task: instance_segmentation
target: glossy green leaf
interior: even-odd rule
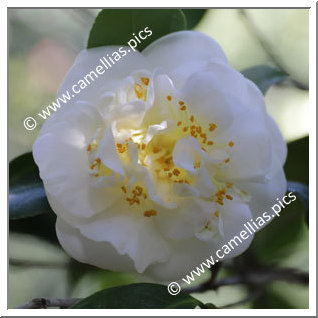
[[[47,200],[42,181],[39,176],[39,171],[34,161],[31,153],[26,153],[13,160],[9,165],[9,216],[11,220],[16,219],[29,217],[52,211]]]
[[[206,9],[182,9],[182,10],[186,17],[187,25],[187,29],[192,29],[200,22],[204,15],[206,11]]]
[[[103,290],[92,295],[75,304],[72,308],[77,309],[85,308],[92,309],[168,309],[179,308],[190,309],[198,306],[203,307],[204,305],[199,301],[188,294],[181,292],[179,294],[174,296],[168,293],[167,286],[147,283],[137,283],[139,284],[134,284],[111,288]]]
[[[287,179],[292,181],[301,182],[307,185],[309,184],[309,136],[299,139],[288,144],[288,154],[286,162],[284,168],[286,175]]]
[[[276,68],[265,65],[257,65],[259,66],[254,66],[244,70],[241,73],[247,78],[256,84],[261,91],[264,95],[271,86],[275,84],[279,83],[287,79],[289,75],[281,71]]]
[[[134,36],[137,36],[140,42],[136,48],[140,51],[157,39],[167,34],[186,29],[186,19],[184,13],[179,9],[103,9],[98,15],[90,32],[87,47],[88,48],[111,45],[119,45],[126,46],[129,40],[137,41]],[[140,33],[142,31],[147,27],[152,31],[152,34],[148,33],[148,38],[145,32],[141,34],[142,37],[146,37],[145,39],[140,39]]]
[[[288,182],[288,192],[293,192],[301,202],[302,203],[305,210],[306,216],[306,221],[308,226],[309,222],[309,190],[308,186],[302,183],[298,182],[290,182],[292,181]]]
[[[55,213],[51,212],[52,213],[45,213],[31,217],[15,219],[9,221],[9,233],[13,232],[27,234],[32,235],[45,240],[51,243],[59,245],[59,243],[57,238],[55,229],[56,217]]]

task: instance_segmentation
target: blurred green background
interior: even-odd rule
[[[275,119],[288,143],[308,135],[308,74],[309,70],[308,51],[308,9],[214,9],[207,11],[195,29],[211,36],[221,45],[227,56],[231,65],[238,70],[260,64],[265,64],[277,67],[289,74],[291,78],[282,84],[271,87],[266,96],[266,101],[269,112]],[[86,47],[89,31],[99,10],[95,9],[9,9],[9,160],[30,151],[40,128],[30,131],[25,130],[23,123],[24,118],[36,114],[55,99],[59,85],[79,52]],[[9,238],[9,255],[11,260],[9,278],[9,309],[37,297],[84,297],[102,288],[139,281],[137,277],[126,274],[113,273],[91,269],[83,271],[78,264],[70,266],[70,259],[58,246],[35,237],[12,232]],[[276,301],[267,306],[298,308],[308,308],[308,287],[276,281],[267,287],[267,291],[276,297]],[[297,241],[283,258],[279,258],[279,265],[308,271],[308,231],[304,225],[297,229]],[[240,300],[248,291],[240,286],[230,286],[200,294],[194,294],[198,298],[220,306]],[[251,308],[254,304],[246,303],[238,308]]]

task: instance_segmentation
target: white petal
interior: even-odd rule
[[[78,105],[77,109],[72,116],[47,128],[46,133],[40,135],[34,144],[33,149],[33,156],[40,170],[40,175],[44,183],[46,192],[50,197],[50,204],[58,205],[59,209],[54,209],[56,213],[70,213],[74,215],[87,217],[102,210],[107,206],[108,198],[104,196],[95,195],[101,191],[90,186],[90,173],[88,157],[86,149],[89,138],[90,139],[101,120],[96,110],[86,105],[84,106]]]
[[[123,165],[120,159],[116,150],[115,142],[113,134],[111,128],[107,128],[101,141],[99,147],[99,155],[104,165],[123,176],[124,176],[125,173]]]
[[[195,173],[197,172],[194,166],[196,162],[201,162],[202,154],[201,146],[197,140],[194,137],[188,136],[178,140],[175,145],[173,152],[173,160],[175,165],[180,168],[185,169],[190,172]]]
[[[261,182],[265,182],[267,176],[270,172],[272,157],[272,149],[270,135],[267,129],[265,119],[263,113],[258,109],[246,111],[236,118],[235,122],[230,129],[225,132],[220,140],[226,145],[230,141],[234,141],[234,147],[227,147],[230,160],[230,162],[226,165],[227,169],[219,170],[218,177],[224,180],[233,180]]]
[[[274,174],[269,174],[269,181],[265,183],[239,183],[238,187],[245,190],[251,197],[251,201],[249,202],[250,208],[253,214],[254,218],[263,214],[263,212],[270,212],[273,205],[277,203],[276,199],[282,199],[286,192],[287,188],[287,183],[285,175],[282,168]]]
[[[213,136],[221,133],[231,125],[235,117],[241,109],[237,104],[237,97],[230,94],[224,94],[219,88],[218,78],[216,74],[205,72],[202,72],[191,75],[181,90],[181,93],[184,98],[184,101],[187,106],[188,111],[193,115],[204,129],[209,129],[209,124],[213,123],[217,125],[217,129],[213,132]],[[224,83],[223,85],[227,86],[231,83]]]
[[[105,218],[102,217],[91,221],[90,223],[80,226],[80,231],[85,237],[98,242],[109,242],[117,251],[120,255],[128,255],[134,262],[136,270],[140,273],[144,271],[149,265],[153,263],[166,261],[170,253],[168,244],[164,241],[154,227],[153,221],[149,218],[123,214],[124,207],[119,207],[118,211],[114,211],[119,215]],[[129,214],[134,213],[134,211],[128,211]]]
[[[73,101],[79,100],[86,100],[95,103],[104,92],[108,90],[112,90],[118,85],[119,81],[129,75],[133,71],[137,69],[147,69],[147,62],[141,54],[136,51],[128,53],[108,69],[104,68],[105,72],[97,77],[92,73],[93,80],[88,77],[90,84],[71,100]],[[107,54],[111,55],[115,51],[119,51],[120,46],[109,46],[105,47],[101,47],[84,50],[78,55],[72,67],[63,82],[59,90],[59,96],[67,90],[71,91],[73,85],[78,83],[78,81],[83,79],[88,74],[93,71],[96,73],[96,67],[99,65],[103,65],[100,59],[104,57],[107,59]],[[124,47],[127,51],[130,48]],[[105,61],[103,62],[107,65]]]
[[[206,219],[206,215],[213,211],[214,207],[214,203],[195,198],[186,199],[180,200],[178,208],[174,209],[162,209],[156,220],[161,231],[165,237],[175,240],[181,240],[189,238],[194,238],[196,232],[205,225]]]
[[[174,249],[168,261],[162,264],[154,265],[150,266],[146,273],[159,280],[164,281],[168,281],[180,279],[184,277],[197,267],[200,267],[201,263],[211,256],[216,260],[217,258],[215,253],[219,249],[236,235],[239,235],[240,231],[245,230],[244,224],[251,216],[248,206],[231,203],[233,206],[227,208],[223,213],[224,233],[226,234],[222,240],[216,241],[205,242],[191,238],[177,241],[173,244]],[[250,235],[246,240],[242,240],[242,243],[239,242],[238,246],[232,243],[234,249],[221,260],[224,260],[236,256],[244,252],[248,247],[252,241],[253,235]]]
[[[122,271],[129,272],[134,270],[133,261],[128,256],[119,254],[112,245],[106,242],[98,242],[87,239],[75,228],[71,226],[58,217],[56,224],[56,230],[59,241],[67,253],[72,257],[78,261],[109,270],[116,271]]]
[[[169,34],[155,41],[145,49],[142,53],[150,62],[153,68],[162,67],[173,80],[175,83],[179,78],[178,88],[182,84],[181,80],[185,81],[189,75],[198,70],[202,69],[202,64],[211,60],[217,60],[226,62],[226,58],[220,46],[210,37],[198,32],[192,31],[182,31]],[[182,77],[180,76],[180,72],[182,72]],[[189,68],[189,72],[185,71]]]

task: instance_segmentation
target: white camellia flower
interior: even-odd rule
[[[245,222],[257,218],[287,191],[285,176],[282,168],[286,157],[286,145],[275,123],[267,113],[263,96],[255,85],[229,66],[222,50],[214,40],[198,32],[183,31],[167,35],[154,42],[141,53],[131,51],[46,121],[34,145],[33,154],[40,171],[50,205],[57,215],[56,231],[61,245],[76,260],[109,270],[135,272],[163,281],[180,279],[241,231]],[[113,46],[87,49],[80,53],[60,88],[61,93],[71,89],[72,85],[96,68],[100,58],[120,48]],[[241,254],[251,243],[251,236],[223,259]]]

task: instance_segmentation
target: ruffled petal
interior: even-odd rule
[[[114,206],[112,209],[117,215],[108,216],[107,218],[103,217],[96,218],[88,223],[79,226],[80,232],[86,237],[97,242],[108,242],[113,246],[120,255],[128,255],[134,262],[136,270],[140,273],[144,271],[150,264],[160,262],[165,262],[168,258],[170,254],[170,250],[168,245],[165,241],[159,234],[156,229],[153,222],[150,218],[143,217],[137,217],[129,214],[133,213],[133,211],[128,211],[125,213],[125,206]]]
[[[60,243],[65,251],[73,258],[80,262],[85,263],[105,269],[115,271],[119,271],[130,272],[134,271],[134,265],[132,260],[127,255],[120,255],[112,245],[106,242],[97,242],[86,238],[74,227],[70,225],[58,217],[56,224],[56,232]]]
[[[198,32],[192,31],[182,31],[167,35],[155,41],[145,49],[142,53],[150,62],[153,68],[162,67],[167,74],[171,77],[178,88],[186,81],[187,77],[196,72],[203,69],[208,61],[215,60],[226,62],[226,58],[220,46],[210,37]]]

